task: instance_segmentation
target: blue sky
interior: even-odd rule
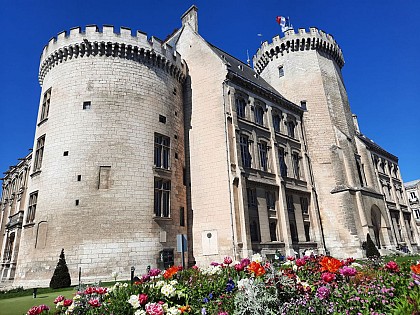
[[[309,1],[305,0],[281,1],[268,0],[262,1],[208,1],[161,0],[157,1],[103,1],[0,0],[0,27],[2,31],[0,78],[0,172],[6,171],[9,166],[17,163],[17,159],[26,155],[32,146],[40,95],[40,87],[37,80],[40,53],[50,38],[61,31],[77,26],[110,24],[138,29],[163,39],[176,28],[180,27],[180,17],[193,3],[199,8],[199,33],[210,42],[240,59],[246,61],[246,50],[252,56],[258,48],[261,40],[269,40],[281,32],[274,19],[278,15],[289,16],[294,28],[315,26],[333,35],[343,50],[346,63],[343,69],[343,75],[353,113],[358,115],[361,131],[387,150],[399,157],[403,180],[408,181],[420,178],[420,168],[418,164],[420,152],[420,104],[418,94],[420,90],[420,42],[418,38],[420,19],[420,0],[321,1]]]

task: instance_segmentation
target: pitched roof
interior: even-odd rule
[[[405,182],[404,185],[406,187],[414,186],[418,184],[419,182],[420,184],[420,179],[416,179],[418,180],[408,181],[410,182]]]
[[[398,162],[398,157],[390,153],[377,144],[371,139],[366,136],[366,135],[359,133],[358,132],[357,136],[369,149],[380,154],[393,160],[397,162]]]

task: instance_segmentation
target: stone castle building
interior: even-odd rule
[[[406,190],[410,208],[411,208],[416,224],[417,228],[420,229],[420,202],[419,198],[420,194],[420,179],[416,180],[404,183],[404,185]]]
[[[158,267],[181,263],[181,254],[177,247],[177,235],[188,235],[186,261],[202,265],[219,260],[228,255],[238,259],[258,252],[271,258],[277,253],[288,255],[310,251],[342,257],[364,257],[363,245],[369,233],[384,254],[404,249],[418,251],[419,237],[407,203],[397,158],[380,147],[360,132],[355,115],[351,112],[341,73],[344,62],[341,50],[333,37],[315,28],[286,31],[284,37],[274,37],[272,43],[264,42],[253,58],[254,69],[206,41],[198,32],[197,8],[193,5],[182,17],[182,27],[163,41],[139,31],[134,35],[130,29],[122,28],[117,32],[112,26],[77,28],[59,34],[45,46],[40,60],[39,81],[42,87],[33,151],[5,173],[0,208],[1,280],[24,286],[48,285],[62,247],[74,282],[81,267],[83,281],[110,279],[113,270],[128,275],[130,266],[135,266],[141,274],[147,266]]]

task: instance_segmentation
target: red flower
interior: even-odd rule
[[[173,266],[169,268],[164,272],[163,276],[165,279],[169,279],[170,278],[174,276],[172,275],[175,275],[179,270],[177,266]]]
[[[293,256],[287,256],[287,260],[292,261],[296,260],[295,259],[295,257]]]
[[[420,275],[420,263],[418,263],[418,264],[410,266],[410,268],[414,274],[419,275]]]
[[[100,307],[101,305],[101,304],[98,299],[94,298],[92,298],[87,302],[93,307]]]
[[[64,300],[66,298],[64,296],[60,295],[54,300],[54,304],[56,304]]]
[[[306,260],[302,258],[300,258],[296,260],[296,265],[299,267],[304,266],[306,264]]]
[[[224,264],[229,265],[232,263],[232,258],[228,256],[227,255],[224,259]]]
[[[108,288],[107,290],[107,288],[99,287],[97,289],[96,287],[96,291],[95,289],[96,293],[97,293],[101,295],[107,293]]]
[[[96,289],[93,287],[87,287],[84,292],[84,294],[92,294],[96,292]]]
[[[321,271],[327,271],[332,273],[336,273],[342,265],[341,261],[332,257],[326,256],[322,258],[322,259],[320,262],[321,268],[322,266]]]
[[[234,267],[236,271],[243,271],[245,267],[243,264],[239,263],[237,264],[235,264]]]
[[[140,294],[138,298],[139,302],[141,305],[145,305],[147,303],[148,299],[148,295],[146,294]]]
[[[255,274],[257,277],[265,274],[266,271],[265,270],[263,266],[259,263],[255,262],[251,262],[247,267],[250,272]]]
[[[329,283],[334,280],[335,280],[335,276],[336,277],[334,273],[326,272],[322,274],[321,277],[323,281]]]
[[[400,272],[399,267],[397,263],[393,261],[389,261],[385,266],[386,269],[391,272]]]
[[[71,299],[65,299],[63,302],[63,306],[66,307],[70,306],[73,302]]]

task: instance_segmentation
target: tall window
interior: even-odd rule
[[[262,106],[258,105],[259,106],[255,106],[255,123],[256,123],[260,125],[264,125],[264,110]]]
[[[278,113],[274,113],[272,117],[273,121],[273,127],[275,131],[276,132],[280,132],[280,128],[281,118],[279,114]]]
[[[300,174],[299,159],[299,154],[296,152],[295,152],[292,154],[293,168],[295,178],[299,179],[300,178]]]
[[[279,77],[283,77],[284,75],[284,69],[283,65],[281,65],[278,67]]]
[[[238,117],[245,118],[245,117],[246,111],[245,113],[246,107],[246,103],[244,99],[242,98],[237,98],[235,102],[236,102],[236,107],[237,115]]]
[[[44,149],[45,141],[45,133],[43,136],[39,137],[37,141],[36,148],[34,163],[34,171],[40,170],[42,163]]]
[[[269,192],[266,192],[266,196],[267,208],[269,210],[275,210],[275,203],[276,199],[275,197],[275,193],[271,191],[267,191]]]
[[[154,212],[156,217],[170,217],[170,196],[171,184],[170,180],[167,180],[159,178],[154,178]]]
[[[251,208],[257,208],[257,204],[256,189],[254,188],[247,188],[247,197],[248,207]]]
[[[155,142],[154,159],[154,163],[155,167],[166,169],[170,169],[170,138],[159,134],[155,133]]]
[[[51,88],[44,93],[44,94],[42,106],[41,111],[40,121],[42,121],[48,117],[49,110],[50,104],[51,92]]]
[[[269,226],[270,238],[272,242],[277,241],[277,235],[276,231],[277,221],[275,220],[270,220]]]
[[[279,147],[281,148],[278,149],[279,161],[280,169],[280,173],[282,177],[287,177],[287,166],[285,160],[285,153],[284,148]]]
[[[262,141],[258,144],[260,159],[261,170],[267,171],[268,169],[268,150],[267,143]]]
[[[293,242],[297,242],[298,240],[298,236],[296,224],[295,209],[293,199],[293,195],[288,195],[287,193],[286,197],[286,201],[289,219],[289,224],[291,235],[292,240]]]
[[[242,166],[245,168],[250,168],[251,166],[251,155],[249,151],[249,139],[247,136],[243,135],[241,135],[240,138],[240,147]]]
[[[26,223],[30,223],[34,222],[36,210],[38,194],[38,192],[32,192],[29,197],[29,201],[28,210],[26,218]]]
[[[294,138],[295,138],[295,123],[292,121],[288,121],[287,124],[288,136]]]
[[[12,258],[13,249],[14,245],[15,237],[15,233],[13,232],[8,236],[5,249],[4,256],[4,261],[10,261]]]
[[[308,214],[309,213],[308,209],[309,211],[308,199],[305,197],[300,197],[300,202],[303,215],[304,214]]]

